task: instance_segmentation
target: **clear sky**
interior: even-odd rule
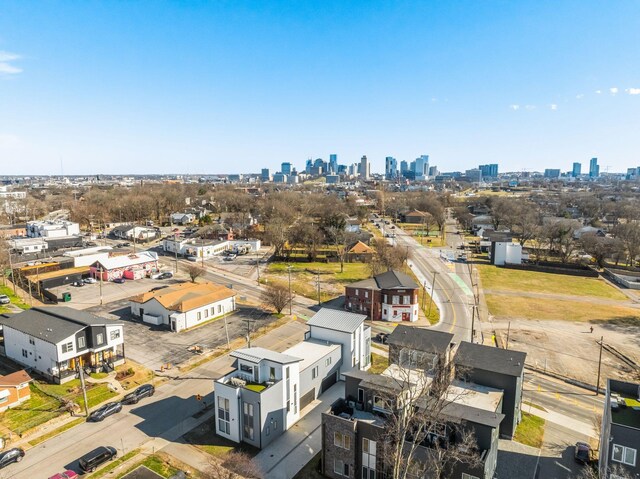
[[[257,172],[264,166],[276,171],[284,160],[303,168],[306,159],[338,154],[339,162],[350,165],[366,153],[374,171],[383,171],[385,155],[409,161],[424,153],[443,171],[471,168],[487,162],[499,162],[502,171],[559,167],[567,171],[575,160],[587,164],[592,155],[600,158],[601,171],[620,171],[640,164],[640,1],[367,1],[343,0],[293,1],[55,1],[3,0],[0,4],[0,174],[59,174],[62,167],[65,174],[123,173],[208,173]]]

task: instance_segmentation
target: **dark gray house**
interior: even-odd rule
[[[453,344],[453,334],[433,330],[426,328],[406,326],[401,324],[397,326],[387,339],[387,343],[389,347],[389,362],[393,364],[398,364],[402,366],[408,366],[411,364],[431,364],[435,367],[438,360],[446,363],[451,359],[450,355]]]
[[[504,401],[502,411],[505,417],[500,426],[500,434],[505,437],[511,439],[520,420],[523,382],[526,353],[517,351],[501,349],[490,346],[462,342],[459,347],[453,360],[456,368],[456,374],[462,379],[478,384],[504,390]]]
[[[334,403],[329,410],[322,415],[322,471],[325,476],[336,479],[348,478],[361,479],[372,479],[389,477],[389,464],[385,457],[385,447],[389,447],[389,438],[385,436],[385,428],[398,412],[397,407],[415,407],[400,399],[406,392],[407,384],[389,375],[377,375],[362,371],[353,371],[345,374],[345,396]],[[414,458],[427,464],[432,459],[436,448],[453,448],[464,430],[471,432],[475,438],[477,447],[470,454],[477,454],[477,465],[458,463],[448,465],[450,477],[462,477],[466,479],[491,479],[495,473],[498,447],[499,426],[504,417],[499,411],[502,406],[502,391],[455,380],[451,387],[455,389],[465,389],[464,400],[447,402],[440,415],[438,433],[430,434],[417,446]]]
[[[625,477],[640,477],[640,460],[637,455],[640,448],[640,383],[634,383],[608,379],[601,430],[599,466],[600,477],[604,479],[617,479]]]

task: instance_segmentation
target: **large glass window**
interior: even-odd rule
[[[376,479],[376,441],[373,441],[363,437],[362,448],[362,479]]]
[[[634,467],[636,463],[637,450],[632,448],[620,445],[614,444],[612,451],[612,460],[618,462]]]
[[[229,402],[228,398],[218,397],[218,425],[219,431],[226,434],[230,434],[230,425]]]
[[[244,402],[243,405],[243,417],[244,433],[244,437],[254,441],[254,405],[250,403]]]

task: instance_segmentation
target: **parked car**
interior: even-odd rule
[[[14,448],[7,450],[0,453],[0,469],[4,468],[13,463],[21,461],[25,454],[24,450],[20,448]]]
[[[86,284],[83,281],[79,280],[72,282],[72,286],[77,287],[82,287]]]
[[[51,479],[75,479],[79,478],[79,475],[75,472],[71,470],[67,470],[61,473],[58,473],[48,478]]]
[[[153,273],[150,277],[152,279],[160,279],[160,276],[164,273],[160,272],[155,272],[157,273]]]
[[[376,340],[377,341],[383,344],[386,344],[387,342],[388,334],[386,333],[378,333],[375,338]]]
[[[173,277],[173,273],[169,272],[165,272],[161,274],[158,279],[168,279]]]
[[[84,472],[94,472],[98,466],[110,460],[113,460],[117,455],[117,450],[110,446],[101,446],[92,451],[79,459],[79,463],[80,469]]]
[[[575,444],[574,457],[575,461],[582,464],[587,465],[591,462],[591,448],[589,444],[582,442],[578,442]]]
[[[91,413],[88,418],[88,421],[94,422],[98,422],[103,420],[107,417],[114,414],[119,413],[122,409],[122,404],[118,402],[111,402],[102,406]]]
[[[138,404],[139,400],[144,398],[153,396],[155,389],[153,385],[149,384],[146,384],[139,387],[134,391],[124,396],[121,402],[123,404]]]
[[[124,277],[119,277],[121,278],[116,278],[112,281],[115,283],[121,284],[126,282],[124,281],[126,281]]]
[[[128,247],[132,245],[128,242],[124,242],[123,244],[122,242],[122,247]]]
[[[86,284],[94,284],[98,282],[97,279],[96,279],[92,277],[90,277],[83,279],[83,281]]]
[[[225,261],[231,261],[235,260],[236,256],[235,254],[229,254],[222,259]]]
[[[186,260],[187,259],[189,261],[195,262],[199,259],[197,257],[193,256],[187,256]]]
[[[9,297],[6,295],[2,294],[1,296],[0,294],[0,304],[8,304],[11,302]]]

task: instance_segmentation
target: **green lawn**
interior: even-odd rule
[[[28,430],[40,425],[60,415],[61,413],[60,409],[62,405],[60,401],[45,394],[34,385],[30,384],[31,399],[20,406],[9,409],[0,416],[0,423],[17,434],[21,434]]]
[[[92,378],[98,380],[106,378],[108,375],[109,374],[104,372],[100,372],[98,373],[91,373],[90,376]]]
[[[56,384],[38,383],[39,388],[48,394],[73,400],[84,409],[84,400],[79,379],[75,379],[63,384]],[[87,385],[87,396],[89,409],[117,395],[116,393],[110,390],[107,384],[94,384],[92,385]]]
[[[384,356],[380,355],[376,353],[371,353],[371,361],[372,363],[369,372],[373,374],[381,374],[388,366],[388,358]]]
[[[11,299],[11,303],[17,306],[22,309],[29,309],[30,307],[28,304],[21,300],[18,296],[14,294],[13,289],[7,286],[0,285],[0,294],[6,295]],[[4,306],[0,306],[0,313],[10,311]]]
[[[142,466],[143,466],[163,477],[167,478],[179,472],[179,469],[173,466],[166,458],[166,454],[156,454],[146,457],[144,460],[136,462],[118,475],[116,479],[119,479],[123,477]]]
[[[259,393],[265,389],[266,389],[266,385],[262,384],[251,383],[247,383],[244,387],[252,391],[257,392]]]
[[[628,300],[626,296],[604,281],[597,278],[588,278],[575,276],[501,268],[490,265],[477,264],[484,289],[541,293],[562,294],[573,296],[586,296],[616,300]]]
[[[184,435],[184,439],[189,443],[201,449],[205,452],[215,457],[222,458],[228,453],[236,450],[245,452],[253,457],[260,451],[247,444],[237,444],[221,437],[215,434],[215,422],[206,422],[195,428]]]
[[[537,416],[522,411],[522,421],[517,427],[514,437],[514,440],[523,444],[538,448],[542,447],[544,432],[545,420]]]

